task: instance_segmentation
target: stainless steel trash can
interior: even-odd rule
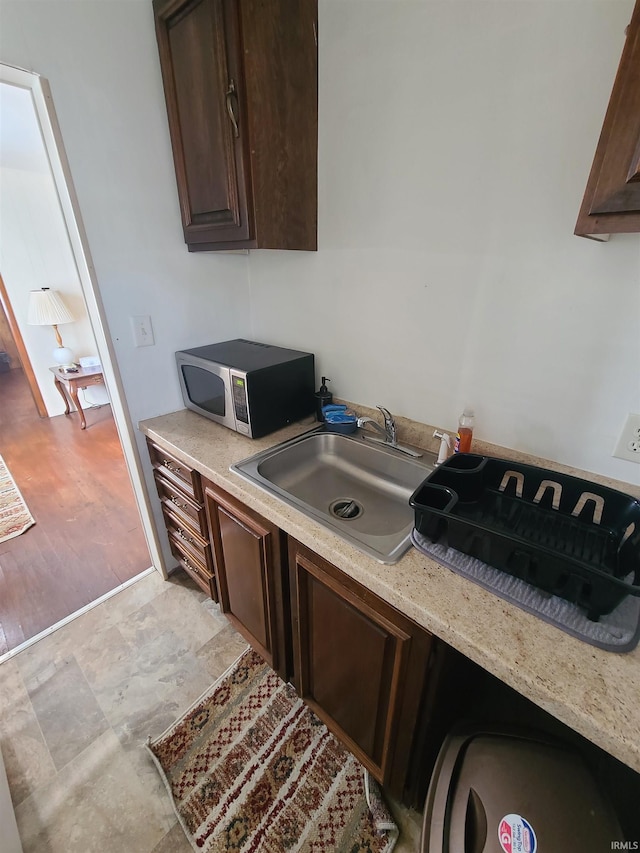
[[[437,759],[426,799],[420,853],[604,853],[617,848],[612,843],[624,840],[616,816],[581,757],[568,747],[538,734],[483,729],[454,731],[445,741]]]

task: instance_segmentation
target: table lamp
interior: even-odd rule
[[[73,352],[68,348],[64,347],[61,336],[58,330],[58,324],[73,322],[74,318],[64,303],[58,292],[47,288],[36,290],[30,291],[27,322],[31,325],[52,325],[56,336],[57,346],[53,353],[54,362],[61,367],[69,367],[73,365],[74,357]]]

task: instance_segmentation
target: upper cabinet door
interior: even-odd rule
[[[239,248],[317,249],[317,0],[154,0],[156,29],[185,239],[190,251]]]
[[[185,240],[188,244],[209,242],[249,240],[251,233],[247,193],[249,176],[244,152],[242,107],[244,96],[236,2],[230,0],[154,0],[157,35]]]
[[[598,238],[598,235],[626,232],[640,232],[640,0],[637,0],[627,34],[626,41],[580,212],[575,231],[577,235]]]

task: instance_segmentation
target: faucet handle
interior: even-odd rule
[[[384,418],[385,429],[388,439],[391,443],[396,443],[396,425],[393,417],[389,411],[384,407],[379,405],[375,406],[380,410]]]
[[[378,405],[375,407],[382,412],[386,424],[387,421],[393,421],[393,418],[389,411],[385,407]]]

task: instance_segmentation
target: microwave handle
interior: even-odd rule
[[[231,398],[230,407],[235,423],[235,429],[242,434],[251,436],[251,431],[250,414],[247,399],[247,380],[246,373],[230,370],[230,377],[229,390]]]

